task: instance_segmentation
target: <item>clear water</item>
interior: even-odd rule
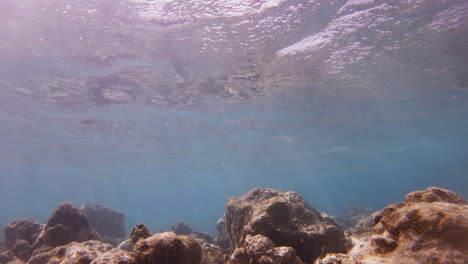
[[[126,213],[127,230],[137,222],[145,222],[152,230],[165,230],[178,220],[186,221],[199,230],[212,232],[228,198],[240,195],[254,187],[268,187],[298,191],[316,208],[337,216],[346,205],[357,204],[377,210],[393,202],[400,201],[408,191],[434,186],[451,189],[468,198],[468,90],[466,86],[468,34],[467,2],[452,0],[436,5],[429,0],[416,2],[414,7],[406,7],[399,1],[375,1],[375,7],[353,1],[323,2],[320,8],[296,1],[202,1],[51,1],[3,0],[0,4],[0,88],[0,226],[20,217],[35,217],[43,223],[59,203],[70,200],[78,205],[89,202],[99,202]],[[341,38],[330,44],[335,50],[315,48],[302,62],[281,61],[277,52],[318,34],[325,34],[338,19],[390,5],[409,11],[397,18],[403,24],[376,25],[377,29],[361,29],[353,19],[350,26],[356,31],[342,36],[346,41],[355,36],[374,38],[377,31],[392,31],[392,38],[374,40],[376,47],[366,50],[364,62],[353,62],[364,50],[343,43]],[[285,37],[270,36],[276,32],[244,29],[238,34],[221,28],[249,17],[255,21],[280,20],[292,29],[277,28]],[[225,86],[194,85],[201,80],[233,78],[239,75],[238,67],[258,67],[262,79],[233,84],[229,91]],[[291,74],[291,78],[276,83],[267,77],[278,73]],[[208,19],[196,7],[200,5],[213,6]],[[160,5],[171,5],[176,11],[158,14]],[[197,23],[208,26],[209,35],[202,35]],[[250,39],[248,33],[262,40],[243,43],[240,38]],[[451,27],[437,25],[452,17]],[[434,34],[419,33],[427,27],[434,28]],[[296,20],[286,20],[291,11]],[[395,48],[389,50],[381,43],[387,43]],[[309,66],[313,71],[300,71]],[[247,14],[257,10],[253,18]],[[383,13],[380,17],[396,15]]]

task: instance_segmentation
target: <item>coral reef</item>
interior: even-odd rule
[[[345,249],[345,241],[343,232],[337,223],[330,217],[314,209],[298,194],[294,192],[284,191],[279,191],[271,189],[254,189],[240,197],[234,198],[230,198],[227,204],[226,219],[226,226],[231,239],[231,247],[234,249],[245,247],[247,235],[255,235],[260,234],[270,239],[275,246],[283,246],[292,247],[303,262],[312,262],[324,253],[344,253]]]
[[[188,224],[180,222],[172,226],[173,232],[153,233],[142,223],[136,224],[130,237],[117,247],[96,239],[102,238],[93,229],[85,212],[90,210],[98,215],[104,211],[111,210],[99,205],[87,205],[88,209],[80,209],[68,202],[60,205],[44,225],[31,218],[16,219],[5,227],[4,234],[5,240],[0,251],[0,264],[227,264],[300,264],[304,263],[325,264],[417,264],[421,263],[442,264],[468,264],[468,203],[453,191],[431,187],[423,191],[415,191],[406,195],[405,202],[392,204],[370,215],[363,208],[351,209],[339,220],[348,225],[355,223],[343,233],[336,221],[328,215],[313,209],[298,193],[268,189],[254,189],[242,196],[229,199],[225,216],[217,222],[218,234],[214,240],[209,234],[194,231]],[[230,240],[230,250],[214,244],[226,238]],[[120,228],[121,219],[116,219],[114,223]],[[104,235],[118,234],[101,230]]]
[[[416,191],[406,195],[406,202],[393,204],[372,215],[372,226],[370,230],[362,234],[356,239],[354,247],[346,254],[330,254],[316,262],[316,264],[357,264],[386,263],[402,264],[435,263],[466,264],[468,259],[468,203],[455,193],[444,189],[431,187],[423,191]]]
[[[202,257],[202,251],[201,247],[196,240],[189,236],[181,236],[171,232],[160,233],[155,234],[145,239],[139,240],[134,247],[136,263],[141,264],[200,264]]]

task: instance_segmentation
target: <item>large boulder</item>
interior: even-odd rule
[[[52,214],[42,232],[33,246],[36,249],[42,247],[55,247],[67,244],[71,242],[81,242],[89,240],[99,240],[100,238],[96,231],[95,231],[90,227],[87,216],[78,208],[68,201],[60,205]]]
[[[373,214],[372,227],[371,231],[365,236],[360,236],[360,243],[356,243],[347,255],[330,254],[315,263],[320,264],[324,263],[337,264],[359,264],[386,263],[402,264],[435,263],[466,264],[468,259],[468,203],[455,193],[448,190],[432,187],[422,191],[412,192],[406,196],[406,202],[389,205],[377,213]]]
[[[298,256],[305,262],[312,262],[324,253],[340,253],[345,251],[345,241],[343,232],[337,223],[331,218],[311,207],[298,193],[287,191],[279,191],[271,189],[254,189],[240,197],[230,198],[227,204],[226,219],[226,226],[231,239],[231,245],[232,249],[245,247],[247,236],[260,234],[269,238],[276,247],[291,247],[296,251]]]
[[[97,203],[90,203],[82,205],[81,209],[87,217],[91,228],[98,232],[102,239],[107,242],[112,242],[117,239],[123,239],[125,236],[125,232],[124,221],[125,215],[122,213]]]
[[[202,249],[195,239],[189,236],[181,236],[171,232],[164,232],[155,234],[145,239],[139,240],[134,247],[136,263],[141,264],[200,264],[202,257]]]

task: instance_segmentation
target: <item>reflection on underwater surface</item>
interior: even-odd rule
[[[212,232],[218,219],[224,214],[227,198],[245,193],[252,188],[265,187],[299,192],[314,208],[336,216],[351,204],[378,210],[401,199],[407,192],[432,186],[447,188],[467,198],[468,96],[468,4],[465,0],[363,1],[359,0],[315,1],[279,0],[239,0],[93,1],[2,0],[0,7],[0,57],[0,227],[19,217],[33,217],[45,223],[53,209],[66,200],[79,205],[98,202],[125,213],[127,232],[141,220],[153,231],[166,230],[177,221],[187,222],[197,230]]]

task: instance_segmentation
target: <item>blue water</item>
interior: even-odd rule
[[[111,105],[89,110],[67,111],[60,109],[23,106],[15,109],[15,115],[0,115],[0,152],[0,223],[4,224],[15,218],[33,216],[44,223],[58,204],[64,201],[71,201],[78,205],[88,202],[99,202],[125,213],[128,231],[135,223],[143,221],[153,230],[165,230],[177,221],[186,221],[199,230],[212,232],[218,218],[223,215],[227,198],[237,196],[255,187],[269,187],[300,192],[314,207],[337,216],[346,205],[357,204],[377,210],[392,202],[401,201],[407,192],[432,186],[438,186],[451,189],[467,198],[468,177],[467,148],[468,122],[466,118],[468,91],[454,88],[417,97],[379,100],[375,98],[358,98],[345,104],[335,101],[305,96],[301,91],[239,103],[211,102],[203,107],[181,108],[129,105]]]
[[[468,69],[468,4],[462,0],[437,1],[433,0],[418,1],[418,5],[408,5],[406,1],[317,0],[313,1],[233,1],[230,7],[225,0],[167,0],[163,8],[158,1],[77,0],[73,1],[23,0],[0,0],[0,53],[0,228],[15,218],[33,217],[44,223],[60,202],[71,201],[79,206],[89,202],[98,202],[125,213],[127,232],[138,222],[143,222],[153,231],[166,230],[177,221],[184,221],[201,231],[214,232],[216,221],[224,214],[226,201],[259,186],[300,192],[316,209],[339,216],[347,205],[355,204],[376,210],[402,199],[407,192],[432,186],[448,188],[468,199]]]

